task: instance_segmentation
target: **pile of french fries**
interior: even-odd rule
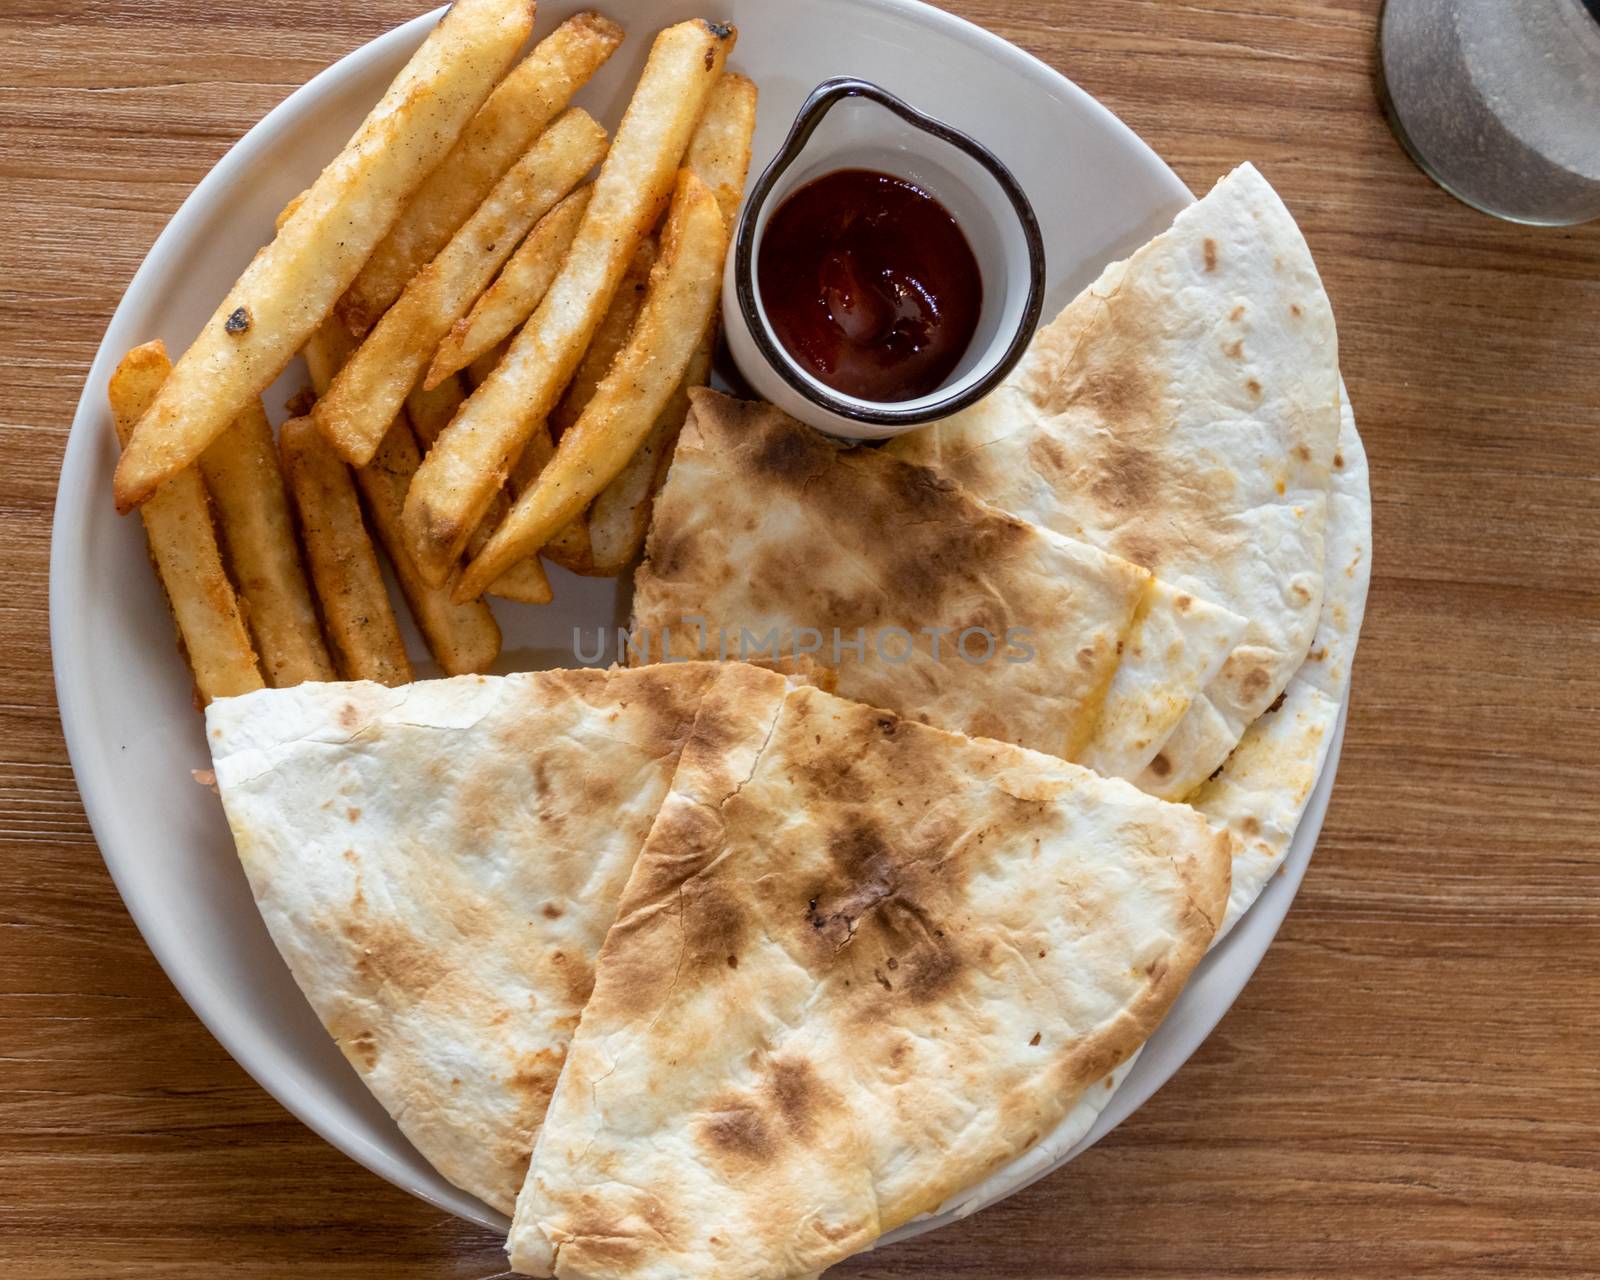
[[[486,670],[498,656],[502,637],[484,596],[545,605],[553,596],[543,559],[579,573],[614,577],[637,558],[693,387],[709,377],[722,269],[750,162],[757,90],[723,67],[737,37],[732,27],[698,19],[661,30],[614,137],[571,100],[623,41],[618,25],[592,12],[568,19],[512,66],[533,25],[533,0],[457,0],[337,158],[280,216],[276,237],[255,258],[175,366],[159,341],[129,351],[108,386],[121,451],[114,484],[118,510],[139,509],[201,700],[312,680],[369,679],[396,686],[414,678],[380,561],[380,550],[432,656],[448,675]],[[274,440],[261,397],[298,353],[310,377]]]

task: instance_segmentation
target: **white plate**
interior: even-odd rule
[[[210,758],[137,519],[116,517],[109,488],[116,452],[105,396],[108,375],[127,348],[158,336],[180,352],[272,228],[275,215],[335,154],[438,15],[427,15],[387,33],[313,79],[253,128],[197,187],[157,241],[122,300],[93,363],[68,443],[57,499],[51,566],[51,622],[56,682],[66,738],[84,804],[111,874],[151,949],[192,1008],[249,1074],[313,1129],[374,1172],[442,1208],[499,1230],[505,1220],[439,1177],[411,1147],[333,1045],[281,962],[255,909],[216,798],[190,779]],[[1050,67],[970,24],[910,0],[725,0],[707,13],[737,22],[741,36],[731,65],[755,77],[762,91],[754,163],[772,155],[804,93],[829,75],[860,74],[987,142],[1015,172],[1036,205],[1051,262],[1045,315],[1052,315],[1112,258],[1122,256],[1166,226],[1190,196],[1174,174],[1116,118]],[[1226,1011],[1260,960],[1290,904],[1322,823],[1344,732],[1339,732],[1283,871],[1226,941],[1209,956],[1074,1155],[1124,1119],[1176,1071]],[[613,584],[552,571],[557,603],[547,608],[494,605],[508,639],[501,669],[571,664],[572,626],[615,625],[619,604]],[[606,0],[602,7],[630,31],[626,45],[578,100],[613,126],[656,28],[704,12],[696,0]],[[294,366],[266,397],[274,415],[303,378]],[[552,2],[540,8],[539,34],[582,6]],[[1049,1171],[1022,1164],[999,1187],[1005,1194]],[[913,1234],[949,1220],[935,1217],[901,1230]]]

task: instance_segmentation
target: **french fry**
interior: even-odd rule
[[[711,342],[701,340],[682,379],[644,441],[613,481],[596,497],[589,510],[587,522],[591,548],[592,573],[597,576],[618,576],[638,554],[646,537],[655,493],[665,481],[676,440],[688,412],[690,388],[705,385],[709,378],[712,360]]]
[[[307,416],[288,420],[280,429],[279,443],[288,484],[296,508],[312,576],[332,645],[346,679],[366,679],[394,687],[411,682],[413,675],[348,469]]]
[[[307,341],[301,353],[307,368],[313,390],[318,398],[326,394],[336,376],[358,346],[356,339],[336,316],[329,316]]]
[[[714,313],[727,241],[722,212],[707,185],[686,168],[680,176],[645,302],[629,341],[576,424],[563,434],[553,457],[463,576],[456,597],[469,599],[508,564],[535,551],[576,515],[619,473],[647,435],[679,383]]]
[[[562,433],[578,419],[628,339],[644,303],[657,253],[655,241],[647,238],[640,243],[616,292],[562,398],[548,418],[550,436],[558,442]]]
[[[491,286],[481,295],[467,315],[456,321],[436,352],[424,382],[430,388],[500,345],[530,316],[557,275],[588,204],[593,187],[587,185],[576,190],[544,216],[515,251]]]
[[[548,454],[550,439],[558,440],[565,428],[576,422],[626,342],[643,305],[657,251],[654,239],[646,238],[640,244],[611,303],[560,402],[550,416],[542,434]],[[581,511],[549,540],[540,553],[547,559],[572,572],[588,575],[596,571],[587,514]],[[468,545],[469,559],[475,556],[475,549]],[[526,488],[512,487],[518,495]]]
[[[443,583],[537,421],[547,416],[576,368],[637,247],[654,224],[673,189],[677,167],[736,36],[732,27],[695,20],[668,28],[657,36],[637,87],[596,180],[591,201],[557,278],[490,377],[477,389],[425,459],[407,498],[405,517],[410,540],[426,580]]]
[[[410,283],[345,364],[315,407],[313,419],[345,460],[356,467],[367,464],[441,340],[493,278],[495,272],[537,220],[569,193],[604,154],[606,132],[585,112],[574,107],[556,121],[504,175],[483,202],[432,261]]]
[[[400,517],[404,495],[422,458],[404,413],[394,420],[370,463],[354,472],[376,535],[386,550],[405,599],[429,649],[445,673],[450,676],[486,671],[500,651],[501,633],[489,609],[480,598],[453,604],[448,590],[428,587],[418,576],[401,534]]]
[[[168,600],[200,697],[205,702],[262,688],[264,684],[235,591],[224,570],[202,477],[190,468],[163,484],[141,509],[150,555]],[[116,435],[125,448],[139,419],[153,402],[172,367],[160,340],[136,347],[125,356],[110,378],[108,393]]]
[[[619,574],[639,554],[647,532],[654,494],[664,482],[676,441],[688,410],[688,388],[705,384],[710,377],[717,322],[714,315],[683,379],[644,442],[619,475],[596,498],[587,514],[594,573],[603,577]],[[723,216],[730,244],[750,164],[757,105],[757,87],[745,76],[726,72],[716,85],[688,146],[686,164],[715,194]]]
[[[585,516],[581,513],[557,532],[541,550],[543,557],[573,572],[587,574],[593,571],[591,550]],[[497,497],[497,504],[505,498],[507,491],[515,498],[533,487],[542,469],[554,455],[555,449],[547,423],[541,421],[535,428],[511,472],[506,487]],[[467,560],[474,559],[487,540],[483,525],[468,544]],[[496,528],[512,504],[506,503],[492,525]]]
[[[531,555],[512,563],[488,587],[485,594],[516,602],[537,605],[549,604],[553,598],[552,587],[538,555]],[[488,513],[469,541],[467,553],[469,557],[486,545],[494,530],[511,510],[511,500],[503,489],[497,495]]]
[[[508,338],[475,358],[464,370],[465,381],[468,387],[474,391],[485,382],[503,359],[512,341]]]
[[[113,488],[118,510],[125,512],[147,499],[162,482],[191,464],[245,407],[276,377],[335,304],[424,178],[438,165],[493,88],[531,28],[533,0],[458,0],[418,50],[341,153],[325,168],[270,244],[253,259],[173,370],[119,460]]]
[[[581,575],[596,577],[591,539],[586,512],[580,511],[549,539],[538,554],[563,568]],[[476,556],[469,548],[468,563]]]
[[[309,681],[332,681],[338,678],[322,635],[297,543],[273,432],[258,398],[202,454],[198,465],[214,503],[234,580],[247,605],[249,624],[265,675],[273,687],[287,687]]]
[[[420,445],[424,451],[430,448],[465,400],[466,394],[459,377],[451,376],[430,389],[419,385],[413,387],[406,400],[406,410]]]
[[[465,397],[459,378],[453,374],[433,388],[414,387],[407,399],[407,412],[420,445],[426,451],[451,419]],[[553,597],[550,584],[538,556],[522,559],[499,576],[486,594],[526,604],[548,604]],[[510,509],[509,497],[502,490],[469,542],[468,554],[475,554],[487,541],[493,529]]]
[[[341,320],[358,336],[364,335],[401,293],[414,274],[433,259],[488,194],[493,186],[619,46],[624,34],[617,24],[595,13],[581,13],[567,20],[540,43],[493,91],[443,161],[422,184],[388,235],[381,241],[337,306]]]
[[[756,85],[744,75],[728,72],[717,82],[689,144],[685,164],[706,182],[718,200],[731,237],[741,203],[750,163],[758,97]]]

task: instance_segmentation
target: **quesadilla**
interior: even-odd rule
[[[780,652],[808,651],[836,668],[840,694],[945,728],[999,739],[1071,759],[1092,748],[1131,774],[1145,765],[1190,699],[1220,667],[1245,627],[1244,619],[1160,583],[1126,560],[990,508],[926,469],[874,449],[842,446],[766,404],[744,403],[697,389],[650,531],[646,562],[635,579],[634,634],[681,657],[750,656],[750,645]],[[1147,651],[1152,659],[1131,679],[1123,674],[1124,656]]]
[[[373,683],[314,683],[214,701],[206,714],[216,778],[239,854],[266,924],[298,983],[347,1058],[418,1150],[451,1182],[508,1214],[526,1171],[528,1155],[592,981],[594,961],[634,861],[665,793],[704,692],[738,666],[696,663],[622,671],[579,670],[430,681],[390,689]]]
[[[1166,1012],[1206,948],[1228,897],[1229,840],[1192,811],[1040,753],[949,733],[814,690],[788,689],[774,674],[740,666],[708,695],[599,957],[595,984],[533,1154],[508,1245],[514,1269],[536,1275],[744,1280],[812,1276],[1023,1153],[1141,1043]]]
[[[1281,867],[1327,757],[1347,690],[1350,665],[1364,611],[1371,566],[1370,498],[1365,455],[1348,402],[1342,398],[1340,434],[1330,499],[1323,605],[1311,651],[1277,703],[1249,727],[1223,767],[1192,796],[1190,801],[1209,821],[1234,835],[1235,849],[1229,905],[1217,937],[1225,936]]]
[[[1246,630],[1226,662],[1149,760],[1139,785],[1169,799],[1183,797],[1220,765],[1248,725],[1275,700],[1308,652],[1319,613],[1330,467],[1338,433],[1339,376],[1333,315],[1304,239],[1279,197],[1251,165],[1243,165],[1176,218],[1172,228],[1106,272],[1036,336],[1024,360],[996,393],[964,413],[891,442],[890,452],[935,469],[987,503],[1140,564],[1173,587],[1248,619]]]

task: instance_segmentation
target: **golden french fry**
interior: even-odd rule
[[[544,217],[515,251],[491,286],[479,297],[467,315],[457,320],[435,354],[424,385],[432,388],[451,374],[470,366],[482,356],[506,344],[514,330],[530,316],[557,275],[590,200],[593,187],[586,185],[574,191]]]
[[[319,398],[327,392],[334,379],[356,348],[358,342],[336,316],[329,316],[306,341],[301,353],[307,369],[315,395]]]
[[[683,377],[641,445],[614,480],[594,499],[587,516],[592,558],[592,572],[597,576],[618,576],[640,554],[648,529],[655,494],[664,482],[677,438],[688,413],[690,388],[707,384],[711,370],[712,344],[708,336],[698,346]]]
[[[561,434],[577,420],[627,341],[644,303],[657,253],[655,241],[648,238],[640,243],[616,292],[562,398],[548,418],[549,431],[554,440],[559,441]]]
[[[587,113],[575,107],[557,120],[503,176],[484,201],[432,262],[410,282],[339,372],[313,412],[313,419],[345,460],[355,466],[367,464],[404,402],[406,396],[455,320],[465,313],[532,225],[578,184],[604,153],[606,133]]]
[[[647,435],[684,374],[715,309],[727,239],[722,213],[711,191],[692,171],[682,171],[663,234],[661,249],[642,310],[629,341],[576,424],[561,436],[554,456],[464,574],[456,595],[468,599],[508,563],[536,551],[581,511],[619,473]]]
[[[657,250],[653,239],[642,240],[607,311],[564,394],[541,434],[545,440],[558,437],[567,427],[576,422],[615,359],[626,344],[644,302]],[[587,575],[596,573],[592,541],[585,512],[579,512],[548,541],[541,551],[544,558],[572,572]],[[475,557],[475,549],[468,545],[468,559]]]
[[[538,605],[549,604],[553,598],[552,587],[538,555],[531,555],[512,563],[487,588],[485,594],[521,603]],[[469,540],[467,551],[468,558],[486,545],[494,530],[511,510],[511,499],[502,489],[496,495],[484,519]]]
[[[124,512],[147,499],[160,483],[190,464],[278,374],[328,313],[424,178],[437,166],[487,96],[531,29],[533,0],[458,0],[408,63],[341,153],[325,168],[270,244],[254,257],[168,378],[118,462],[114,486],[117,508]]]
[[[384,437],[370,463],[354,472],[375,532],[387,553],[404,596],[430,652],[448,676],[486,671],[500,651],[501,633],[487,606],[479,599],[453,604],[448,589],[428,587],[418,576],[402,535],[399,519],[405,493],[422,458],[405,416],[400,414]]]
[[[185,469],[163,484],[141,509],[150,555],[168,600],[200,697],[205,702],[262,688],[263,681],[236,594],[224,570],[203,481],[196,470]],[[111,376],[107,391],[119,443],[127,444],[140,417],[155,399],[173,367],[160,340],[136,347],[126,355]]]
[[[362,336],[401,293],[414,274],[433,259],[488,194],[492,187],[618,47],[624,35],[619,25],[595,13],[581,13],[569,19],[538,44],[526,58],[503,79],[465,129],[454,147],[418,190],[389,234],[380,242],[338,305],[339,316],[353,332]]]
[[[452,374],[431,390],[415,386],[407,400],[407,410],[418,441],[425,451],[447,424],[465,398],[459,378]],[[537,556],[518,561],[492,583],[487,594],[521,603],[546,604],[552,600],[551,586]],[[468,553],[473,554],[485,544],[493,529],[510,509],[509,499],[502,490],[469,542]]]
[[[654,494],[664,482],[676,441],[688,410],[688,388],[705,384],[710,376],[716,328],[714,315],[681,383],[635,455],[591,505],[588,521],[594,573],[603,576],[619,575],[638,554],[646,537]],[[744,76],[726,72],[716,85],[689,144],[685,163],[714,192],[723,214],[730,243],[748,173],[757,106],[757,87]]]
[[[248,620],[265,674],[273,687],[286,687],[309,681],[332,681],[338,678],[322,635],[297,543],[273,431],[258,399],[203,452],[198,464],[214,503],[233,577],[248,609]]]
[[[464,370],[464,378],[468,388],[474,391],[486,381],[503,359],[512,341],[508,338],[476,357]]]
[[[475,392],[424,460],[406,503],[406,524],[425,579],[443,583],[535,423],[549,413],[585,351],[638,245],[653,226],[674,185],[676,168],[735,38],[733,28],[696,20],[669,27],[657,36],[638,85],[595,182],[589,206],[557,278],[494,372]]]
[[[592,546],[586,513],[581,510],[548,540],[538,554],[563,568],[580,575],[596,576],[595,569]],[[474,557],[469,554],[468,563]]]
[[[318,599],[342,673],[348,679],[367,679],[395,687],[411,682],[413,675],[349,471],[307,416],[288,420],[280,429],[279,444]]]
[[[406,410],[419,442],[424,452],[432,446],[467,397],[459,377],[450,376],[431,388],[426,388],[419,384],[413,387],[406,400]]]
[[[756,85],[744,75],[728,72],[717,82],[688,146],[685,164],[706,182],[718,200],[731,236],[741,202],[750,163],[758,97]]]

